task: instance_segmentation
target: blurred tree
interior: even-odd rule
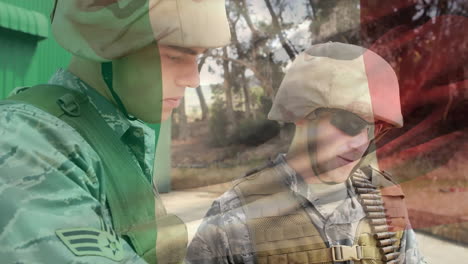
[[[182,98],[180,104],[181,105],[177,108],[178,116],[178,138],[182,140],[187,140],[190,134],[187,123],[187,119],[185,103],[185,98]]]
[[[208,108],[201,86],[199,86],[196,88],[196,92],[199,99],[200,105],[201,110],[202,114],[201,120],[206,121],[209,115],[209,111]],[[200,72],[206,60],[206,56],[202,56],[200,59],[198,67],[198,71]]]
[[[282,46],[291,60],[294,60],[296,53],[292,46],[290,45],[288,40],[285,37],[280,22],[281,14],[284,9],[284,1],[276,1],[276,3],[280,11],[279,10],[279,15],[275,13],[274,9],[270,0],[265,0],[265,3],[270,14],[271,15],[272,25],[277,37],[278,37]]]
[[[240,118],[252,119],[260,121],[266,117],[264,106],[270,104],[283,78],[285,69],[298,53],[313,43],[332,40],[359,44],[359,0],[332,0],[328,1],[308,0],[227,0],[227,10],[232,34],[231,45],[222,49],[211,50],[200,61],[201,65],[208,58],[213,59],[222,70],[223,82],[223,97],[217,97],[220,103],[224,101],[228,128],[228,134],[238,128]],[[262,103],[256,103],[251,91],[254,86],[262,87],[263,91]],[[201,106],[203,100],[199,95]],[[244,125],[243,130],[249,125]]]
[[[235,125],[234,110],[233,105],[232,84],[234,83],[231,76],[232,76],[229,67],[229,61],[227,60],[223,60],[222,65],[223,63],[223,70],[224,82],[223,84],[225,92],[226,106],[227,115],[228,123],[228,129],[226,130],[230,131],[230,126],[231,126]],[[224,57],[228,57],[228,52],[226,47],[224,47],[223,50]]]

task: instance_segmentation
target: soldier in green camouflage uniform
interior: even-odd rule
[[[134,1],[100,0],[58,0],[54,9],[52,29],[59,44],[74,55],[68,69],[60,69],[50,79],[49,84],[58,85],[85,96],[96,110],[105,126],[109,126],[112,132],[111,137],[116,137],[124,143],[132,158],[126,162],[137,164],[149,187],[153,185],[158,215],[165,213],[160,203],[154,181],[157,172],[153,172],[156,142],[155,132],[143,122],[156,123],[168,119],[173,108],[177,107],[186,87],[198,87],[197,55],[209,48],[228,44],[230,36],[224,1],[214,0],[138,0]],[[109,175],[104,175],[105,165],[94,147],[93,142],[86,141],[81,134],[64,121],[30,104],[18,102],[0,105],[0,232],[0,263],[148,263],[135,250],[142,245],[132,244],[132,240],[116,233],[114,227],[114,216],[109,207],[110,202],[105,191]],[[138,207],[147,201],[135,199],[132,206]],[[147,230],[153,232],[157,225],[149,225]],[[159,235],[157,241],[172,239]],[[21,95],[23,89],[18,89],[12,93]]]
[[[417,247],[414,231],[410,227],[401,189],[385,174],[365,165],[375,163],[374,143],[390,126],[401,127],[403,123],[399,100],[398,81],[390,65],[375,53],[357,46],[332,42],[313,46],[298,56],[288,70],[275,98],[269,117],[273,120],[296,123],[296,132],[287,155],[282,154],[265,166],[248,173],[212,204],[191,243],[185,261],[192,264],[239,263],[305,263],[425,263]],[[354,187],[351,178],[362,179],[373,193],[372,186],[386,186],[379,189],[385,204],[387,216],[382,212],[381,219],[372,219],[381,222],[380,228],[396,231],[378,233],[383,236],[397,237],[377,242],[389,244],[384,254],[376,247],[372,232],[363,228],[367,222],[366,207]],[[342,254],[336,255],[337,249],[343,249]]]

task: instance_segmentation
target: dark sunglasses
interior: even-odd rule
[[[335,127],[350,136],[355,136],[362,132],[366,128],[368,129],[368,133],[369,139],[374,139],[374,138],[383,136],[384,133],[388,131],[390,127],[384,122],[380,122],[372,123],[368,122],[359,116],[351,112],[345,110],[335,109],[318,109],[316,114],[317,116],[324,112],[331,113],[331,118],[330,123]]]

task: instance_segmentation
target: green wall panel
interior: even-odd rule
[[[29,86],[47,82],[51,75],[60,67],[66,67],[71,57],[67,52],[56,43],[49,28],[46,37],[36,37],[22,31],[32,31],[24,26],[19,30],[8,29],[0,26],[0,95],[2,99],[13,89],[18,86]],[[0,4],[14,6],[21,8],[26,12],[29,10],[42,14],[42,20],[46,19],[48,28],[50,25],[49,18],[50,11],[53,7],[53,0],[0,0]],[[44,35],[44,29],[37,28],[38,35]],[[28,19],[33,20],[30,15],[23,15]],[[28,25],[31,27],[34,24],[32,20]],[[1,20],[6,18],[0,17]]]
[[[33,69],[37,67],[33,60],[37,47],[37,42],[34,37],[21,33],[9,31],[0,28],[0,83],[2,87],[0,94],[2,98],[6,97],[9,92],[15,87],[28,85],[26,83],[30,80],[38,80],[38,75],[37,70]]]
[[[2,2],[0,2],[0,27],[2,27],[36,36],[40,38],[47,38],[49,31],[49,19],[44,15],[36,11],[23,8],[13,5]]]

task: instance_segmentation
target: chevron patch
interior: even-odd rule
[[[73,228],[71,229],[60,229],[56,230],[56,234],[65,245],[77,256],[100,256],[108,258],[115,261],[121,261],[124,256],[123,247],[121,241],[115,233],[114,231],[109,228],[108,230],[101,230],[93,228]]]

